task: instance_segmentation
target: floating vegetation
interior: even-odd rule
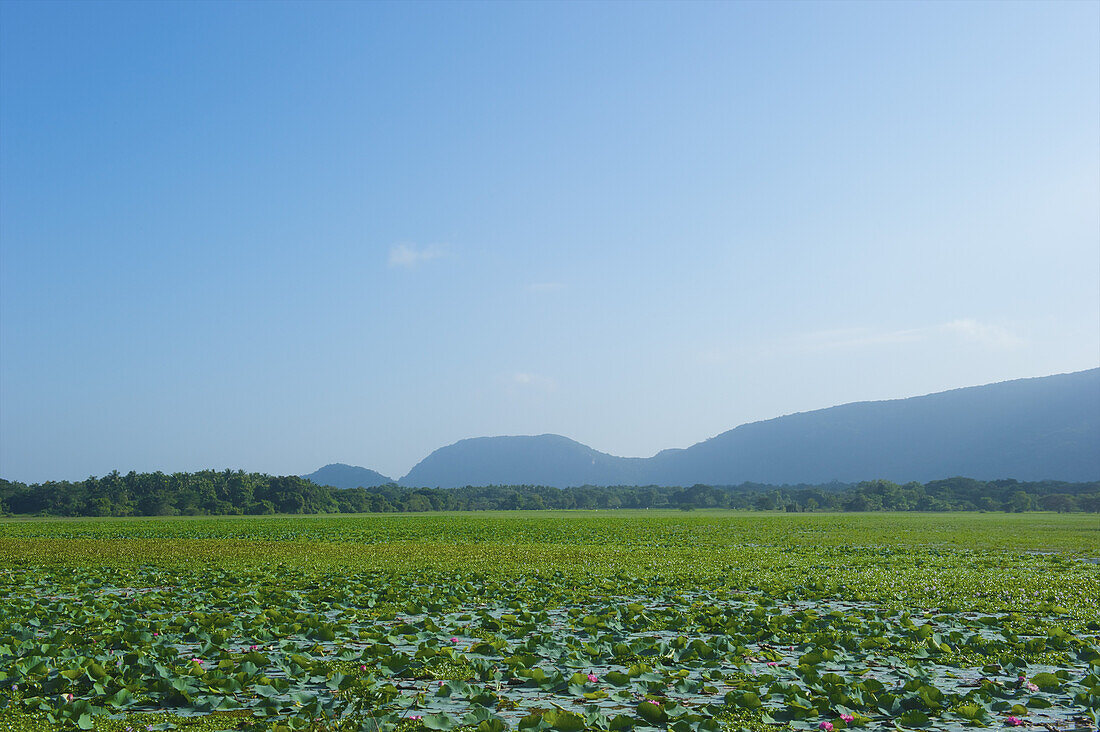
[[[1013,536],[1009,546],[995,549],[1000,526],[993,515],[959,527],[951,517],[924,516],[924,541],[913,540],[914,522],[892,530],[879,515],[860,536],[848,535],[853,517],[784,517],[757,525],[726,513],[709,517],[634,514],[598,523],[591,515],[555,513],[512,519],[492,516],[313,519],[314,523],[267,519],[2,522],[0,530],[0,732],[59,729],[138,730],[538,730],[810,730],[1003,727],[1095,730],[1100,709],[1100,566],[1080,559],[1095,556],[1095,528],[1058,516],[1060,533]]]

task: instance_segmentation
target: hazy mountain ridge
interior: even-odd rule
[[[366,468],[339,463],[334,463],[325,466],[307,475],[300,476],[318,485],[340,488],[374,487],[396,482],[394,480],[375,471]]]
[[[618,457],[604,453],[560,435],[545,434],[537,436],[512,436],[469,438],[436,450],[415,466],[399,483],[406,486],[456,487],[466,485],[526,484],[564,487],[571,485],[616,485],[635,484],[644,479],[646,459]]]
[[[931,480],[959,475],[982,479],[1013,477],[1020,480],[1073,479],[1090,480],[1100,476],[1100,368],[1087,371],[965,388],[904,399],[853,403],[746,424],[680,451],[668,451],[655,456],[652,477],[655,484],[738,483],[745,481],[788,483],[839,481],[850,482],[879,477],[899,482]]]
[[[651,458],[619,458],[559,436],[474,438],[436,450],[405,475],[400,484],[447,487],[494,484],[592,485],[639,484],[671,485],[761,483],[817,483],[884,478],[900,482],[930,480],[960,475],[983,479],[1011,477],[1023,480],[1091,480],[1100,476],[1100,369],[965,388],[904,399],[852,403],[743,425],[685,449],[663,451]]]
[[[961,475],[984,480],[996,479],[1089,481],[1100,478],[1100,369],[996,383],[895,400],[852,403],[745,424],[687,448],[663,450],[650,458],[615,457],[559,435],[481,437],[462,440],[432,452],[399,481],[402,486],[455,487],[470,485],[542,485],[562,487],[581,485],[730,485],[748,482],[779,484],[850,482],[879,478],[900,482],[933,480]]]

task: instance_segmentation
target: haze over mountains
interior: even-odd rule
[[[980,479],[997,479],[1086,481],[1100,479],[1100,368],[1086,371],[971,387],[904,399],[852,403],[743,425],[687,448],[665,450],[650,458],[624,458],[603,453],[560,435],[488,437],[465,439],[432,452],[398,482],[409,487],[456,487],[468,485],[533,484],[563,487],[582,485],[727,485],[751,482],[778,484],[846,482],[883,478],[897,482],[926,481],[960,475]],[[306,477],[318,483],[340,487],[372,486],[390,482],[388,478],[367,469],[332,464]]]
[[[372,487],[397,482],[392,479],[377,472],[366,468],[339,463],[333,463],[325,466],[310,474],[301,476],[319,485],[325,485],[341,488]]]

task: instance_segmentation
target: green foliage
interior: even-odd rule
[[[215,730],[478,730],[670,729],[675,732],[896,726],[945,730],[1017,716],[1058,726],[1100,711],[1100,566],[1079,560],[1095,553],[1095,521],[1083,516],[769,515],[642,513],[604,515],[548,513],[298,518],[7,520],[0,526],[0,732],[81,728]]]
[[[316,485],[298,476],[276,476],[238,471],[183,473],[114,473],[101,478],[27,485],[0,479],[0,514],[67,516],[122,516],[235,515],[566,509],[726,509],[801,512],[814,511],[1013,511],[1100,512],[1100,481],[1090,483],[987,481],[959,478],[901,485],[883,479],[849,484],[774,486],[748,483],[737,486],[695,485],[687,488],[654,486],[586,486],[563,489],[541,486],[470,486],[455,489],[407,488],[391,484],[368,488],[342,489]]]

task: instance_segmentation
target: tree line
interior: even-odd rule
[[[369,488],[343,489],[317,485],[298,476],[274,476],[258,473],[207,470],[190,473],[113,473],[80,481],[53,481],[29,485],[0,478],[0,515],[83,516],[139,516],[362,513],[437,511],[654,508],[690,510],[708,508],[798,512],[829,511],[1020,511],[1100,512],[1100,481],[1080,483],[1051,481],[1023,482],[1010,479],[983,481],[960,477],[927,482],[898,484],[883,479],[847,484],[777,486],[755,483],[726,486],[695,485],[688,487],[636,486],[585,486],[562,489],[531,485],[468,486],[454,489],[411,488],[390,484]]]

